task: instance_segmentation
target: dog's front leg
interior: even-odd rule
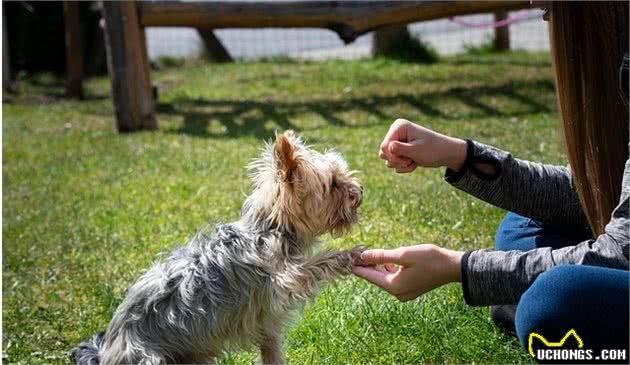
[[[274,282],[280,289],[280,294],[293,300],[302,301],[312,298],[316,293],[321,283],[331,281],[340,276],[351,274],[352,266],[361,264],[360,255],[366,248],[363,246],[358,246],[351,250],[341,251],[331,251],[325,252],[316,256],[310,257],[295,263],[288,264],[285,269],[276,275]]]

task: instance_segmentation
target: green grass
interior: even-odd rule
[[[401,116],[450,135],[475,139],[510,150],[518,157],[566,164],[559,141],[549,54],[514,54],[449,58],[431,66],[383,60],[310,63],[245,63],[191,66],[152,73],[160,92],[158,106],[159,132],[117,135],[107,78],[92,79],[86,85],[88,100],[79,102],[59,98],[63,85],[52,77],[31,77],[20,84],[21,94],[3,105],[3,357],[5,363],[66,363],[65,351],[98,331],[103,331],[130,284],[163,252],[183,243],[204,223],[235,220],[249,185],[244,167],[276,129],[294,128],[319,149],[335,148],[344,154],[352,168],[361,170],[365,192],[361,223],[345,238],[324,237],[324,247],[351,247],[360,243],[382,248],[429,242],[460,250],[491,247],[495,230],[503,212],[460,192],[443,182],[443,170],[425,169],[406,175],[394,175],[377,157],[377,148],[391,121]],[[492,325],[486,309],[465,306],[459,285],[448,285],[404,305],[359,279],[351,278],[325,290],[292,322],[284,346],[292,364],[441,363],[527,363],[531,361],[515,340]],[[222,363],[249,363],[257,355],[253,352],[231,353]]]
[[[487,34],[483,41],[479,44],[464,44],[464,50],[467,55],[474,56],[478,56],[489,55],[493,53],[497,53],[497,50],[495,48],[495,38],[493,35]]]

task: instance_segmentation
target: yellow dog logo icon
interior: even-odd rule
[[[551,342],[546,340],[543,336],[538,333],[533,332],[529,334],[528,345],[529,354],[533,357],[536,357],[532,347],[533,341],[534,338],[538,338],[545,346],[550,347],[562,347],[570,336],[572,336],[577,340],[578,344],[578,348],[582,348],[584,344],[581,338],[574,329],[570,329],[560,341],[556,342]]]

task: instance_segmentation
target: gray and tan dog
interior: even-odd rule
[[[96,334],[92,340],[81,343],[71,351],[72,360],[78,364],[132,364],[205,363],[212,362],[226,350],[258,345],[264,364],[284,364],[281,346],[282,331],[292,313],[300,309],[307,300],[315,296],[321,284],[350,273],[353,262],[357,263],[362,248],[358,247],[350,251],[330,251],[312,256],[311,251],[319,235],[326,233],[343,234],[358,220],[357,210],[362,200],[362,188],[342,157],[334,152],[321,154],[305,146],[292,131],[277,135],[275,144],[267,146],[261,158],[250,164],[253,177],[253,191],[244,204],[239,222],[217,225],[213,233],[198,233],[187,246],[177,249],[166,261],[156,263],[129,289],[126,297],[117,310],[105,334]]]

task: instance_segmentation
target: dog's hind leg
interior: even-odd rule
[[[217,363],[217,357],[212,354],[194,354],[196,355],[191,355],[187,357],[178,358],[176,363],[181,364],[200,364],[213,365]]]
[[[260,345],[261,356],[262,364],[267,365],[281,365],[285,364],[280,337],[276,335],[269,335],[264,338]]]

